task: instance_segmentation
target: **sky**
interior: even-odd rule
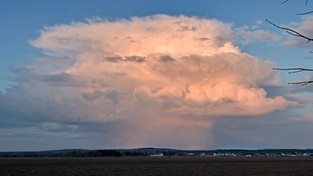
[[[312,1],[305,5],[305,1],[289,1],[283,4],[280,0],[271,1],[247,0],[232,1],[228,0],[131,0],[51,1],[31,0],[27,1],[5,0],[0,2],[0,85],[0,151],[24,151],[80,148],[81,149],[159,147],[183,149],[223,149],[234,148],[253,149],[276,148],[313,148],[311,137],[313,130],[312,102],[313,98],[313,85],[301,86],[287,84],[289,82],[313,79],[310,73],[289,74],[283,71],[276,71],[272,68],[304,67],[309,69],[312,64],[312,45],[303,39],[292,36],[264,21],[267,19],[279,25],[297,30],[309,37],[313,32],[313,15],[298,16],[294,13],[312,11]]]

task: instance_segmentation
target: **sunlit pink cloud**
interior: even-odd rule
[[[25,76],[29,81],[19,83],[16,89],[23,93],[27,101],[36,96],[36,101],[29,103],[30,108],[47,114],[41,121],[64,122],[62,121],[102,123],[118,121],[127,124],[127,128],[110,130],[111,136],[118,131],[126,131],[113,143],[123,146],[143,146],[159,144],[163,146],[194,147],[204,146],[214,141],[209,137],[209,131],[214,124],[214,119],[222,116],[239,117],[255,117],[296,106],[298,104],[281,96],[269,97],[263,86],[268,85],[276,85],[280,82],[277,74],[271,70],[275,65],[269,61],[263,61],[254,56],[242,52],[236,45],[237,37],[231,25],[214,20],[180,16],[155,15],[148,17],[136,17],[129,20],[105,21],[91,21],[87,23],[75,23],[67,25],[59,25],[45,28],[38,39],[31,42],[32,45],[43,50],[48,56],[32,66],[33,70],[29,71]],[[16,96],[9,90],[6,96]]]

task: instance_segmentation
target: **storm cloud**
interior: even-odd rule
[[[135,17],[128,20],[124,19],[115,21],[102,20],[59,25],[44,28],[39,38],[31,41],[31,45],[42,50],[46,56],[27,68],[33,69],[18,69],[16,84],[0,95],[0,107],[1,117],[7,119],[17,119],[24,122],[39,123],[38,129],[47,128],[75,132],[80,130],[95,131],[103,136],[103,145],[125,147],[156,146],[166,146],[184,148],[199,148],[210,145],[213,141],[210,131],[213,127],[215,119],[222,117],[257,117],[277,111],[285,110],[298,104],[281,96],[269,96],[264,87],[279,85],[279,79],[278,74],[272,71],[274,64],[243,52],[236,45],[237,37],[231,25],[215,20],[181,16],[156,15],[147,17]]]

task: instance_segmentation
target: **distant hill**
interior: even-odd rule
[[[135,156],[199,156],[222,157],[256,157],[254,156],[263,157],[275,157],[279,156],[284,157],[291,156],[289,157],[300,156],[306,157],[313,156],[313,149],[268,149],[256,150],[234,149],[228,149],[206,150],[181,150],[166,148],[138,148],[136,149],[100,149],[96,150],[78,149],[46,150],[48,151],[28,151],[6,152],[0,152],[0,157],[112,157]]]

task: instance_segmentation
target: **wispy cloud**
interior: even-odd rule
[[[256,21],[256,23],[255,24],[251,26],[247,26],[247,25],[239,27],[235,29],[237,35],[239,39],[239,43],[243,44],[247,44],[257,42],[264,42],[268,43],[275,44],[280,41],[281,41],[282,38],[281,37],[278,33],[274,33],[270,31],[262,29],[261,26],[264,23],[261,21]]]

